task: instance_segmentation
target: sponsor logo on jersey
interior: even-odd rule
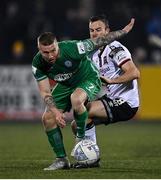
[[[57,74],[54,78],[54,80],[60,82],[65,81],[69,79],[70,79],[73,74],[74,73],[68,73],[64,74]]]
[[[110,67],[109,66],[101,69],[100,70],[100,74],[104,74],[108,72],[109,70],[110,72]]]
[[[66,60],[64,64],[65,64],[66,67],[72,67],[72,62],[68,60]]]

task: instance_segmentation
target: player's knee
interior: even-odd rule
[[[42,121],[43,123],[47,121],[48,117],[48,113],[46,112],[44,112],[42,116]]]
[[[91,104],[88,104],[87,108],[88,110],[88,114],[89,118],[93,118],[95,114],[96,110],[93,108],[92,108]]]
[[[44,125],[45,129],[50,129],[56,127],[56,122],[54,118],[54,117],[51,112],[45,112],[42,117],[42,121]]]
[[[79,97],[80,96],[76,96],[75,94],[72,94],[71,97],[71,102],[73,109],[77,111],[77,109],[78,111],[80,107],[83,106],[83,102],[82,101]]]
[[[94,111],[90,110],[89,109],[88,114],[89,118],[93,118],[94,116]]]

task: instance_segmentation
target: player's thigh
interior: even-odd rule
[[[107,118],[107,114],[105,108],[103,104],[100,100],[96,100],[98,101],[93,101],[89,103],[88,102],[88,107],[89,117],[92,117],[90,118],[94,117]]]
[[[106,111],[107,117],[107,121],[110,121],[107,123],[112,123],[120,121],[125,121],[131,119],[136,113],[138,109],[137,107],[135,108],[130,107],[130,106],[127,102],[120,98],[111,99],[106,96],[108,95],[105,95],[100,98],[100,99],[102,102],[104,106],[104,108]]]
[[[71,104],[70,97],[73,91],[74,90],[69,87],[65,86],[64,86],[58,83],[54,88],[52,91],[52,94],[54,101],[55,104],[58,109],[62,109],[64,111],[69,111],[71,107]]]
[[[99,81],[91,79],[89,79],[79,84],[77,88],[79,88],[86,92],[87,95],[89,100],[94,100],[96,96],[99,92],[101,88],[100,83],[99,85]]]

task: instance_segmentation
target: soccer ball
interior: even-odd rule
[[[98,145],[89,139],[85,139],[81,140],[78,144],[77,143],[74,149],[74,156],[75,160],[81,164],[89,164],[89,165],[96,162],[99,158],[99,149]]]

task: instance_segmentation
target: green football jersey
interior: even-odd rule
[[[59,57],[56,60],[54,64],[50,64],[43,59],[42,55],[38,52],[34,58],[32,64],[32,68],[34,76],[38,82],[46,78],[52,79],[64,85],[71,86],[75,86],[82,81],[86,80],[88,78],[99,78],[99,73],[97,69],[92,62],[88,56],[87,56],[89,52],[93,51],[95,48],[93,42],[89,39],[82,41],[63,41],[58,43],[59,49],[60,49],[59,53]]]

